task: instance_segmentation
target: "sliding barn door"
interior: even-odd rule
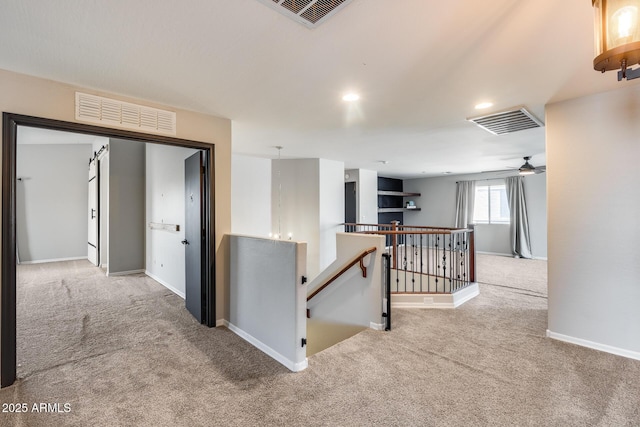
[[[99,265],[99,203],[99,183],[97,162],[97,158],[94,158],[89,164],[88,191],[88,260],[92,263],[97,266]]]

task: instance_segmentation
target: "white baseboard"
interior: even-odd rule
[[[475,297],[479,295],[479,286],[476,281],[465,288],[456,292],[453,294],[454,300],[454,308],[459,306],[465,303]]]
[[[130,275],[134,274],[145,273],[145,270],[143,269],[138,269],[140,270],[135,270],[116,272],[107,272],[107,276],[111,277],[112,276],[121,276]]]
[[[170,284],[166,282],[150,272],[145,270],[144,273],[151,278],[177,295],[181,297],[182,299],[186,299],[186,296],[184,292],[180,291]]]
[[[480,251],[476,251],[477,254],[483,254],[488,255],[501,256],[513,258],[513,254],[498,253],[492,252]],[[532,256],[531,260],[532,259],[539,260],[543,260],[548,261],[547,257],[542,257]]]
[[[633,351],[598,343],[583,339],[556,333],[548,330],[546,332],[547,337],[561,341],[577,345],[612,354],[636,360],[640,360],[640,352]]]
[[[223,326],[229,328],[229,324],[228,320],[224,319],[218,319],[216,322],[216,327],[220,327]]]
[[[378,323],[370,322],[370,328],[375,330],[382,331],[385,329],[385,324],[381,323]]]
[[[425,308],[452,309],[458,307],[478,295],[479,295],[479,288],[478,283],[473,283],[466,287],[452,294],[392,294],[391,297],[392,308]]]
[[[23,261],[19,262],[19,264],[29,265],[30,264],[39,264],[43,263],[62,262],[67,261],[84,260],[88,260],[86,256],[82,256],[84,257],[70,257],[66,258],[48,259],[41,260]]]
[[[501,256],[513,258],[513,254],[500,253],[492,252],[480,251],[476,251],[477,254],[484,254],[488,255]]]
[[[227,322],[229,329],[242,338],[283,365],[293,372],[298,372],[308,368],[308,358],[301,362],[295,362],[287,358],[275,350],[241,329],[232,324]]]

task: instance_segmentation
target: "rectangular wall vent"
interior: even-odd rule
[[[353,0],[257,0],[281,13],[310,28],[316,27],[343,8]]]
[[[140,131],[154,132],[171,135],[176,135],[176,113],[145,106],[120,101],[93,95],[76,92],[76,120],[89,122]]]
[[[495,135],[499,135],[506,134],[528,129],[542,127],[543,123],[540,121],[523,107],[516,109],[467,119],[487,131]]]

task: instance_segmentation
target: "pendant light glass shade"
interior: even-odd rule
[[[594,69],[603,72],[611,70],[623,70],[640,62],[640,0],[591,0],[594,8],[595,50]]]

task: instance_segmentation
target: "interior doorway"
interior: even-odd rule
[[[202,264],[201,268],[200,295],[203,312],[200,321],[208,326],[215,326],[215,276],[214,272],[215,256],[213,245],[215,234],[212,218],[214,211],[213,201],[214,179],[213,166],[214,146],[208,143],[100,127],[40,118],[3,112],[2,177],[3,190],[2,195],[2,256],[0,260],[2,269],[1,309],[0,322],[0,386],[5,387],[11,385],[16,379],[16,264],[17,260],[16,241],[16,173],[17,129],[21,126],[70,132],[133,141],[189,148],[199,150],[203,158],[202,173],[202,187],[201,256]]]
[[[356,182],[346,182],[345,185],[345,223],[357,223],[357,205]]]

